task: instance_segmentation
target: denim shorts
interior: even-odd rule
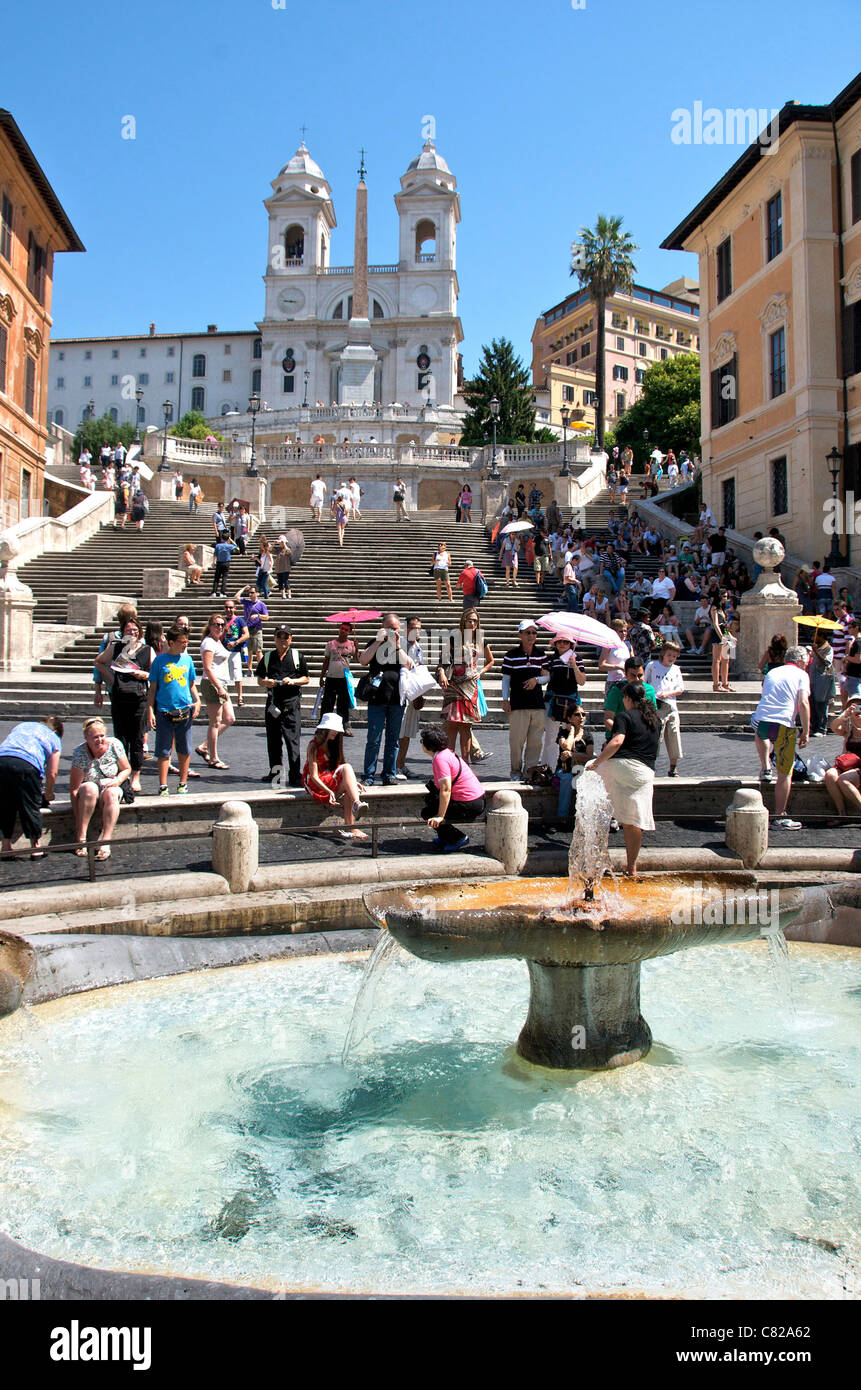
[[[175,721],[162,711],[157,708],[156,713],[155,752],[157,758],[170,758],[174,744],[177,756],[190,755],[192,721],[191,712],[182,720]]]

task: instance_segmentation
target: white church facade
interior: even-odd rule
[[[134,421],[136,390],[142,390],[141,425],[162,427],[166,403],[173,421],[190,409],[199,409],[224,433],[246,437],[250,429],[249,396],[261,397],[255,432],[261,443],[290,440],[310,443],[449,444],[459,436],[463,407],[458,399],[461,326],[457,310],[456,244],[460,210],[456,179],[429,139],[401,177],[395,200],[398,218],[398,261],[372,266],[367,259],[367,190],[362,166],[356,197],[356,222],[352,264],[332,264],[337,223],[330,185],[303,143],[274,179],[265,206],[268,214],[264,313],[255,328],[229,334],[210,324],[206,333],[167,335],[155,332],[137,337],[54,339],[51,348],[49,418],[73,431],[89,411]]]

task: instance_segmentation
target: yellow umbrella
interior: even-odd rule
[[[594,427],[586,422],[575,421],[569,424],[569,429],[592,431]]]
[[[843,625],[835,621],[817,615],[799,616],[794,617],[794,621],[799,624],[826,629],[835,629]]]

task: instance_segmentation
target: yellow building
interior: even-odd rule
[[[44,480],[53,261],[55,251],[81,251],[85,250],[48,181],[10,113],[0,109],[0,485],[1,525],[8,526],[42,512]]]
[[[841,488],[860,496],[859,455],[861,436],[861,74],[827,106],[786,105],[779,113],[777,139],[751,145],[661,245],[697,253],[700,259],[703,492],[718,520],[747,534],[778,527],[792,550],[809,561],[828,555],[832,538],[826,526],[832,485],[826,458],[835,446],[845,459]],[[842,537],[841,551],[851,551],[851,538]]]
[[[653,363],[680,354],[699,351],[699,304],[697,282],[682,278],[658,292],[635,284],[630,294],[617,294],[605,305],[605,429],[612,429],[639,396],[645,370]],[[561,407],[568,407],[573,419],[595,425],[596,308],[586,289],[577,290],[538,318],[533,333],[532,383],[536,391],[549,391],[549,426],[561,429]]]

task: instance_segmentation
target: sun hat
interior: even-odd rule
[[[334,712],[330,712],[323,715],[316,727],[316,731],[332,731],[342,734],[344,733],[344,727],[342,717]]]
[[[537,632],[539,627],[535,621],[526,619],[526,620],[521,621],[518,627],[518,632],[521,633],[533,629]]]

